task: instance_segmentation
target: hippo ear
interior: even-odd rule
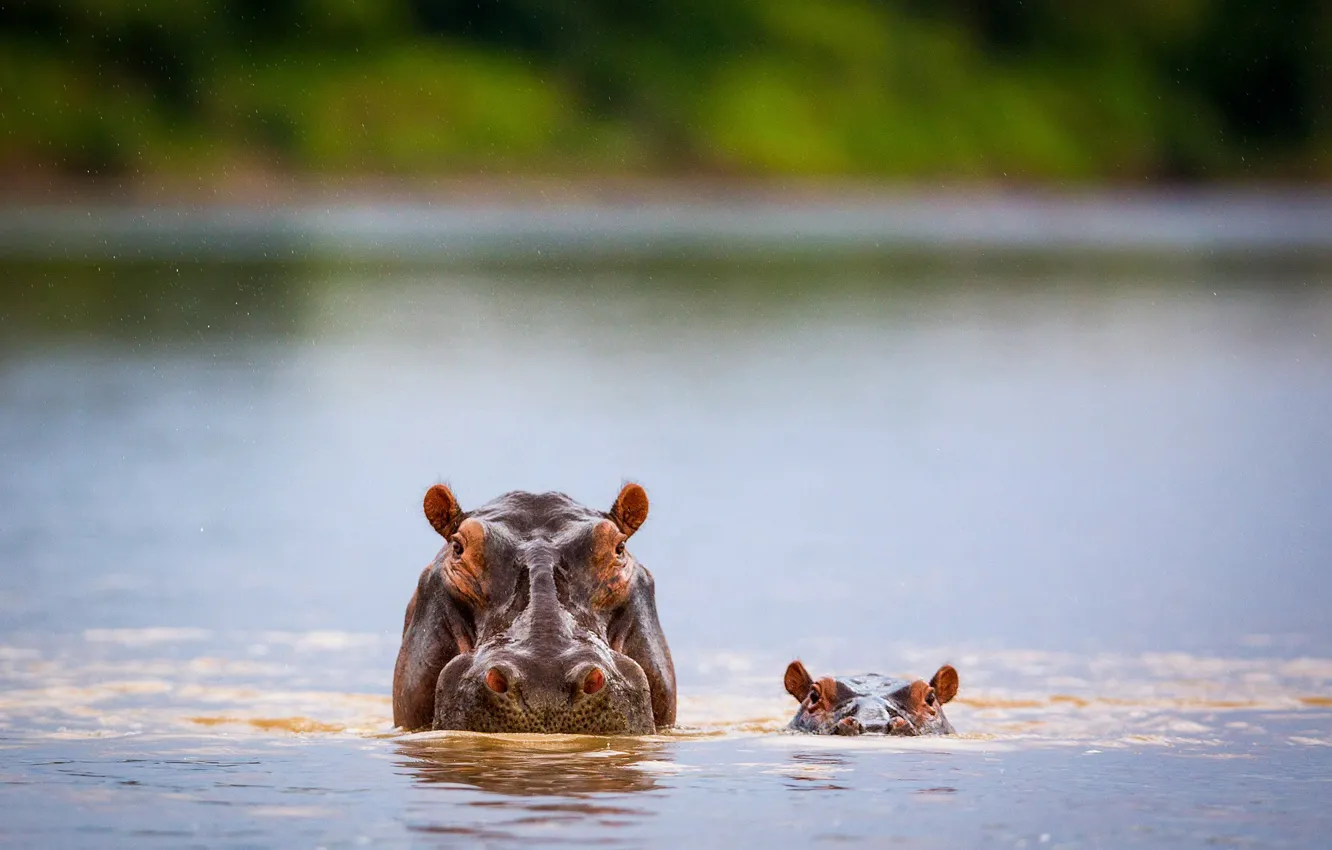
[[[935,691],[937,700],[941,705],[950,701],[957,695],[959,687],[959,677],[957,671],[950,665],[943,665],[934,675],[930,681],[930,685]]]
[[[626,536],[632,536],[647,518],[649,505],[647,494],[641,486],[635,483],[629,483],[624,485],[610,511],[609,516]]]
[[[431,487],[425,495],[423,503],[424,512],[429,522],[441,536],[447,537],[455,531],[462,514],[459,504],[450,489],[446,485],[438,484]]]
[[[784,677],[784,684],[786,691],[799,701],[803,702],[809,694],[814,684],[812,678],[800,660],[794,660],[787,667]]]

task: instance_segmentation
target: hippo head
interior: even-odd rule
[[[423,501],[427,518],[446,544],[422,574],[406,612],[403,637],[394,675],[394,723],[400,727],[502,732],[555,732],[608,735],[647,734],[675,722],[675,670],[657,618],[652,575],[626,550],[626,542],[648,517],[648,496],[638,484],[626,484],[608,512],[593,511],[558,493],[511,492],[473,511],[462,511],[449,488],[436,484]]]
[[[928,683],[922,680],[910,681],[872,674],[842,678],[825,677],[815,681],[798,659],[788,666],[784,679],[786,690],[801,703],[789,729],[817,734],[855,735],[873,733],[908,736],[934,734],[951,734],[955,732],[944,715],[942,705],[950,701],[958,692],[959,678],[955,669],[947,665],[940,668]]]

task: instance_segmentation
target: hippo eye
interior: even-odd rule
[[[807,701],[812,705],[817,704],[822,698],[820,691],[813,688],[807,697]]]
[[[451,549],[452,555],[456,558],[462,556],[464,548],[462,541],[456,537],[451,540]]]
[[[926,704],[931,706],[935,705],[936,701],[936,695],[934,690],[930,689],[927,694],[925,700]]]
[[[626,551],[625,542],[621,540],[616,546],[614,552],[617,557],[623,557]]]

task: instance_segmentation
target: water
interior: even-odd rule
[[[328,846],[434,844],[783,845],[798,843],[1028,846],[1311,846],[1327,835],[1332,755],[1332,442],[1332,268],[1320,254],[1240,256],[977,252],[830,252],[767,261],[687,254],[387,265],[349,260],[8,262],[0,313],[0,841],[17,845]],[[393,734],[388,694],[403,605],[439,541],[419,512],[424,489],[448,479],[466,507],[510,489],[557,489],[606,508],[626,477],[646,484],[653,509],[633,548],[656,575],[660,613],[679,671],[681,728],[647,739]],[[795,705],[780,687],[785,663],[798,656],[816,673],[928,674],[946,660],[960,669],[963,690],[948,715],[963,735],[947,740],[816,739],[778,734]]]

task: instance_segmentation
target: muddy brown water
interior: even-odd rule
[[[785,264],[672,258],[516,264],[9,262],[0,318],[0,842],[21,846],[699,845],[1110,846],[1317,846],[1332,826],[1332,317],[1332,265],[1321,259],[937,257],[833,254]],[[626,476],[646,484],[653,506],[634,551],[653,572],[681,683],[680,728],[642,739],[394,733],[388,691],[403,608],[417,572],[438,546],[418,507],[428,484],[447,479],[466,505],[513,488],[564,490],[587,504],[608,505]],[[817,673],[927,674],[946,660],[960,669],[963,690],[948,714],[962,735],[947,740],[819,739],[780,733],[795,704],[781,691],[781,670],[796,656]]]

